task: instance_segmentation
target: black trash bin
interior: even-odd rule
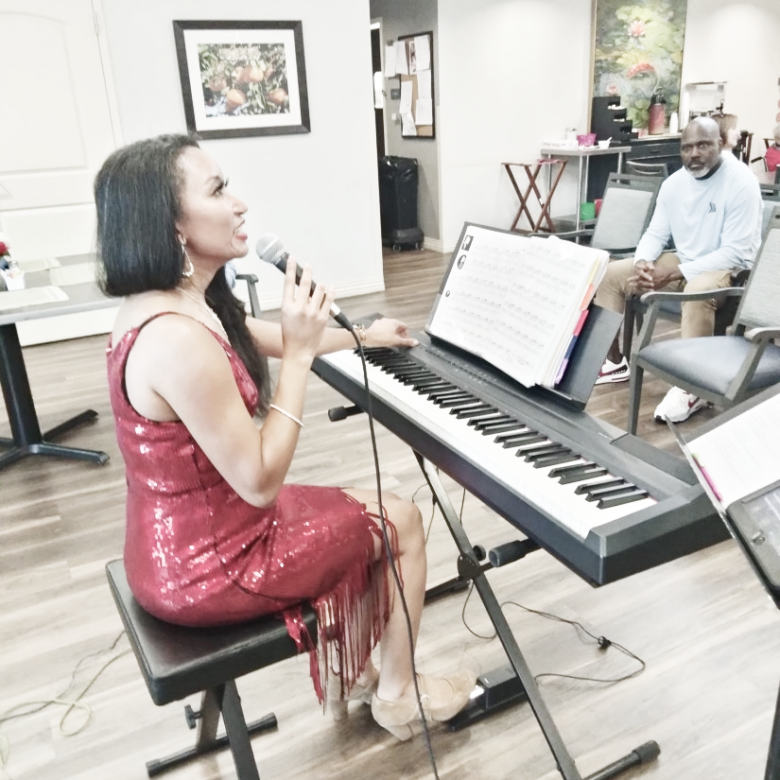
[[[421,249],[424,236],[418,225],[417,215],[418,167],[417,159],[394,156],[384,156],[379,161],[379,183],[382,238],[384,244],[392,246],[397,252],[405,248]]]

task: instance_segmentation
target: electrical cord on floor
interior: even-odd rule
[[[425,534],[425,542],[427,547],[427,545],[435,516],[436,503],[432,500],[431,512],[427,524]],[[425,488],[428,487],[427,483],[423,483],[416,489],[411,498],[412,503],[416,503],[415,499],[418,493]]]
[[[639,676],[646,668],[646,662],[627,648],[604,636],[599,636],[589,631],[579,622],[558,616],[552,613],[533,609],[513,601],[506,601],[499,605],[502,610],[506,606],[513,606],[546,619],[571,625],[583,634],[594,641],[605,651],[612,647],[623,654],[634,660],[639,664],[639,668],[625,675],[614,678],[599,678],[552,672],[544,672],[533,675],[536,681],[543,677],[556,677],[607,684],[618,683]],[[462,615],[463,624],[472,635],[480,639],[490,640],[496,637],[496,632],[489,636],[483,636],[474,631],[468,624],[465,617],[465,610],[474,588],[472,581],[463,604]]]
[[[367,364],[360,337],[353,328],[352,333],[355,340],[363,371],[365,394],[365,409],[368,419],[375,473],[380,524],[382,531],[383,541],[398,595],[400,599],[406,622],[410,651],[413,680],[419,713],[421,719],[426,747],[435,780],[439,780],[436,761],[432,748],[427,720],[423,711],[414,655],[414,644],[412,624],[398,571],[395,562],[391,543],[388,535],[384,507],[382,501],[380,469],[375,433],[372,403],[368,377]]]
[[[54,704],[65,706],[67,709],[60,720],[58,728],[61,735],[65,737],[74,736],[82,731],[91,721],[92,708],[80,701],[109,666],[120,658],[131,653],[130,649],[119,652],[104,663],[98,670],[75,698],[65,699],[75,682],[76,675],[82,666],[87,660],[101,656],[114,650],[125,633],[124,629],[109,647],[83,657],[77,664],[72,673],[68,684],[60,694],[50,699],[21,702],[6,710],[0,714],[0,726],[5,722],[37,713]],[[5,773],[10,756],[10,742],[4,735],[0,734],[0,768]],[[65,727],[65,722],[72,712],[77,709],[85,712],[85,719],[78,727],[66,732]],[[22,712],[17,711],[24,708]]]

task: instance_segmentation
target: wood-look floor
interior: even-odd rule
[[[733,542],[726,543],[595,590],[542,551],[488,575],[500,601],[517,603],[580,622],[590,631],[624,645],[647,662],[647,670],[636,678],[614,684],[545,677],[539,684],[559,730],[584,777],[648,740],[656,740],[663,750],[657,763],[623,776],[656,780],[754,780],[762,778],[779,677],[780,618]],[[123,539],[123,466],[115,444],[105,379],[103,335],[24,350],[37,407],[44,429],[89,406],[99,412],[98,422],[68,436],[69,444],[107,450],[112,458],[105,467],[35,457],[0,472],[0,713],[22,703],[77,696],[106,662],[128,647],[125,638],[109,650],[122,629],[103,574],[105,561],[121,555]],[[63,704],[0,723],[0,753],[7,757],[0,776],[21,780],[134,780],[146,777],[144,762],[190,746],[194,733],[185,728],[181,702],[158,709],[152,704],[132,655],[126,654],[108,666],[83,698],[92,713],[73,712],[63,726],[75,736],[60,733]],[[278,731],[255,737],[253,745],[263,779],[433,778],[423,740],[400,744],[374,724],[367,708],[358,708],[342,726],[321,714],[308,679],[306,658],[297,658],[241,679],[239,687],[248,719],[273,710],[279,719]],[[433,731],[432,743],[441,779],[550,780],[561,777],[528,705],[521,705],[457,733]],[[329,423],[324,410],[340,403],[339,395],[312,376],[306,410],[306,425],[290,479],[312,483],[374,485],[365,417],[357,416],[337,425]],[[482,672],[505,663],[479,600],[461,593],[440,599],[426,607],[418,650],[418,664],[425,673],[466,665]],[[532,670],[612,679],[634,671],[637,663],[611,649],[603,651],[570,626],[507,605],[506,614]],[[427,251],[387,256],[387,292],[341,302],[352,318],[375,311],[400,316],[415,328],[423,326],[447,258]],[[426,518],[431,517],[430,499],[410,451],[382,428],[378,431],[383,487],[418,501]],[[515,538],[510,526],[467,495],[462,516],[471,541],[488,547]],[[454,575],[456,550],[440,517],[432,517],[429,544],[431,584]],[[228,752],[170,772],[170,780],[227,780],[236,776]],[[628,386],[596,387],[588,411],[624,426]],[[652,380],[646,382],[640,434],[663,448],[674,448],[664,427],[654,425],[649,415],[667,388]],[[0,435],[8,435],[5,414],[0,411]],[[462,491],[448,483],[456,507]]]

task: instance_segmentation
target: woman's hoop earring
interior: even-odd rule
[[[186,250],[184,243],[182,243],[181,247],[185,264],[182,274],[183,278],[189,278],[193,276],[195,269],[189,256]]]

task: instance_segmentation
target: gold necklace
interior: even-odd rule
[[[207,311],[208,313],[213,319],[217,325],[221,333],[228,342],[229,340],[228,335],[220,319],[214,310],[203,300],[201,300],[189,293],[181,287],[176,287],[175,289]]]

